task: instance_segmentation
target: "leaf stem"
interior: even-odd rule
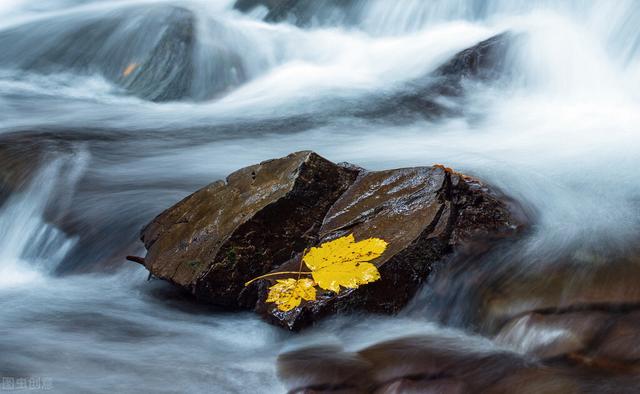
[[[245,287],[249,285],[255,281],[273,276],[275,276],[285,274],[296,274],[300,275],[302,274],[307,275],[311,275],[311,272],[290,271],[281,271],[283,272],[278,272],[270,273],[256,277],[249,281],[245,283]]]

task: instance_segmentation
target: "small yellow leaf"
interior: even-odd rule
[[[356,243],[352,233],[350,235],[325,243],[318,247],[311,248],[309,252],[303,257],[303,261],[311,271],[313,279],[319,287],[338,293],[341,286],[347,288],[356,288],[363,284],[369,283],[380,279],[380,275],[377,269],[370,261],[382,255],[387,246],[387,242],[378,238],[370,238]]]
[[[299,279],[288,278],[283,280],[277,280],[277,283],[269,288],[269,293],[266,302],[271,302],[275,303],[278,309],[285,312],[290,310],[296,307],[300,304],[302,299],[310,301],[316,299],[316,293],[315,284],[312,280],[307,278]]]
[[[129,76],[139,65],[138,63],[131,63],[123,70],[122,75],[125,77]]]

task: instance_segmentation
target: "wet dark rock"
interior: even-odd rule
[[[483,304],[481,314],[482,324],[488,333],[494,333],[508,321],[516,317],[532,312],[554,313],[584,310],[597,311],[621,311],[640,307],[640,287],[636,285],[640,279],[640,260],[634,258],[594,263],[588,266],[582,264],[578,267],[560,262],[510,276],[508,280],[499,279],[494,283],[487,283],[482,290]]]
[[[72,151],[72,146],[68,142],[51,140],[45,141],[35,141],[27,136],[21,136],[11,133],[10,134],[0,135],[0,207],[9,196],[14,193],[22,190],[31,182],[34,175],[47,160],[55,158],[57,154],[64,154]]]
[[[35,151],[31,149],[25,149],[24,145],[15,144],[11,141],[0,141],[0,206],[14,192],[22,188],[30,179],[39,166],[42,154],[42,151]]]
[[[358,354],[372,365],[371,375],[375,384],[379,387],[391,382],[409,378],[413,380],[426,381],[446,378],[453,380],[448,383],[463,382],[465,385],[457,385],[457,389],[467,388],[472,392],[477,392],[482,388],[487,387],[502,377],[529,365],[527,360],[518,355],[490,347],[482,343],[469,340],[469,338],[438,335],[423,335],[419,336],[400,338],[379,343],[359,351]]]
[[[407,378],[407,379],[396,380],[381,387],[373,392],[375,394],[462,394],[471,393],[466,385],[462,382],[456,380],[445,378],[440,379],[416,380]]]
[[[602,340],[598,343],[597,347],[591,354],[594,358],[618,361],[625,363],[640,363],[640,311],[636,311],[622,316],[614,321]]]
[[[356,353],[347,352],[338,346],[324,345],[326,346],[306,347],[297,350],[289,351],[279,355],[277,362],[277,373],[279,378],[289,390],[290,393],[309,392],[361,392],[367,392],[371,384],[371,378],[369,374],[371,369],[371,364]]]
[[[565,371],[554,368],[544,367],[539,366],[537,367],[525,368],[517,370],[504,376],[493,384],[478,392],[484,394],[510,394],[514,393],[523,394],[538,394],[542,393],[555,394],[582,394],[592,392],[584,389],[585,388],[576,377]],[[594,393],[603,392],[595,390]]]
[[[522,222],[515,206],[510,208],[500,196],[476,180],[462,175],[441,166],[423,167],[367,172],[354,166],[336,165],[311,152],[299,152],[280,159],[272,160],[242,169],[230,175],[225,182],[219,181],[208,185],[162,213],[142,230],[142,239],[148,252],[144,260],[139,259],[152,274],[186,289],[202,301],[231,309],[255,309],[270,321],[293,330],[307,326],[327,315],[357,311],[391,314],[401,310],[428,276],[434,264],[454,254],[469,255],[483,253],[497,240],[514,236]],[[272,277],[245,288],[246,281],[267,273],[298,270],[302,253],[306,248],[352,233],[357,240],[376,237],[386,240],[389,245],[384,254],[373,262],[379,269],[382,279],[356,289],[346,289],[338,294],[319,291],[317,300],[306,302],[286,313],[265,302],[269,285],[275,282]]]
[[[187,9],[175,8],[167,17],[166,28],[151,51],[147,55],[145,59],[138,64],[133,62],[126,66],[116,80],[122,86],[135,95],[155,101],[170,101],[189,97],[195,70],[194,60],[195,34],[195,16]],[[127,76],[127,67],[132,71]]]
[[[306,301],[292,311],[283,312],[264,302],[266,295],[262,294],[258,308],[269,320],[294,330],[313,323],[326,315],[358,310],[389,314],[399,311],[412,297],[431,271],[433,264],[453,253],[483,253],[491,242],[514,234],[520,224],[502,201],[485,186],[475,180],[440,166],[410,168],[363,173],[349,189],[339,198],[326,215],[319,233],[320,243],[353,233],[356,240],[374,237],[385,239],[390,244],[382,256],[372,261],[378,268],[382,279],[356,289],[346,289],[337,295],[331,292],[320,292],[316,301]],[[298,270],[300,256],[296,256],[276,271]]]
[[[368,117],[394,116],[401,117],[407,117],[417,113],[431,119],[446,116],[458,116],[463,113],[464,105],[464,95],[468,84],[493,82],[507,75],[509,69],[506,65],[509,55],[509,51],[523,36],[508,31],[491,37],[457,53],[449,60],[430,73],[407,84],[398,93],[376,98],[376,103],[359,110],[358,115]]]
[[[533,313],[517,318],[505,325],[495,338],[496,343],[510,347],[517,351],[533,355],[540,358],[546,359],[563,356],[572,353],[578,353],[587,351],[595,339],[605,329],[610,316],[602,312],[575,312],[559,314],[545,314]]]
[[[161,5],[139,7],[135,6],[102,12],[73,13],[51,17],[0,31],[0,65],[21,70],[36,71],[43,74],[75,72],[87,75],[100,74],[130,94],[152,101],[167,101],[185,99],[201,100],[208,99],[244,81],[247,76],[241,60],[233,51],[219,44],[207,46],[196,39],[196,17],[193,12],[185,8]],[[219,27],[219,37],[229,34]],[[200,75],[199,69],[206,69],[210,74]]]
[[[142,232],[142,239],[148,251],[144,264],[154,276],[168,280],[187,289],[199,299],[226,308],[252,308],[257,300],[257,286],[245,287],[244,282],[274,269],[316,241],[321,222],[330,207],[355,179],[357,172],[334,164],[311,152],[298,152],[283,158],[268,161],[242,169],[228,176],[227,180],[215,182],[189,196],[154,219]]]
[[[508,31],[503,33],[493,36],[471,47],[459,52],[444,64],[439,67],[434,71],[433,76],[444,79],[439,84],[443,90],[447,91],[448,88],[454,88],[447,93],[454,94],[460,93],[455,88],[459,88],[460,84],[469,79],[485,81],[494,80],[504,76],[507,71],[508,50],[513,46],[516,41],[521,39],[522,36]]]
[[[244,12],[250,11],[260,6],[266,8],[267,12],[263,19],[268,22],[279,22],[286,21],[299,26],[303,27],[320,24],[341,23],[346,23],[357,14],[358,8],[358,2],[353,0],[327,0],[323,1],[311,0],[237,0],[234,5],[234,8]]]
[[[399,338],[381,342],[355,352],[347,352],[335,346],[318,346],[302,348],[280,355],[278,359],[279,376],[290,393],[305,392],[331,393],[335,390],[351,390],[344,392],[385,394],[398,393],[476,393],[494,384],[503,377],[532,367],[526,360],[517,355],[490,347],[476,338],[471,341],[469,337],[435,334]]]
[[[622,363],[585,355],[571,355],[569,362],[559,364],[558,359],[539,360],[508,351],[479,337],[445,331],[434,331],[433,333],[397,338],[377,343],[357,351],[349,352],[335,345],[316,345],[281,354],[278,359],[278,370],[287,372],[279,376],[290,393],[369,393],[380,394],[403,393],[501,394],[522,393],[576,394],[593,393],[637,393],[639,368],[633,362],[630,368]]]

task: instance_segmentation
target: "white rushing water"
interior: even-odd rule
[[[115,264],[128,253],[142,253],[136,233],[154,215],[197,188],[240,167],[302,149],[311,149],[334,161],[348,161],[372,169],[441,163],[485,180],[521,202],[532,216],[534,229],[520,250],[519,264],[542,264],[569,253],[588,266],[594,255],[623,252],[633,247],[640,228],[640,154],[640,4],[635,1],[454,0],[448,1],[355,1],[345,12],[316,18],[301,28],[289,22],[264,23],[265,8],[245,14],[233,9],[233,1],[162,1],[0,0],[0,137],[10,136],[5,144],[38,150],[40,138],[52,141],[43,165],[0,205],[0,376],[48,377],[57,392],[280,392],[273,362],[281,348],[325,338],[355,347],[424,326],[429,317],[419,313],[400,318],[335,319],[294,338],[247,314],[224,314],[191,304],[159,282],[147,283],[143,269]],[[437,119],[409,117],[367,118],[353,113],[400,92],[458,52],[505,30],[523,34],[505,58],[508,74],[493,83],[467,85],[463,114]],[[142,62],[166,27],[153,23],[159,18],[172,18],[171,5],[193,11],[196,19],[191,99],[156,103],[130,94],[119,83],[124,66]],[[104,19],[118,21],[87,43],[75,37],[73,28]],[[233,66],[221,69],[213,60],[220,57]],[[428,330],[459,333],[428,325]]]

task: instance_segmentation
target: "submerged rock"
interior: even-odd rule
[[[219,41],[205,42],[196,38],[196,15],[189,9],[166,5],[149,6],[134,6],[100,12],[79,12],[53,16],[0,31],[0,65],[21,70],[34,71],[45,74],[75,72],[87,75],[98,74],[122,88],[128,93],[151,101],[167,101],[184,99],[203,100],[208,99],[246,80],[247,74],[241,58],[233,50],[225,37],[233,34],[235,41],[239,39],[237,32],[231,33],[220,25],[213,33]]]
[[[578,269],[572,265],[564,265],[560,262],[510,276],[508,281],[503,278],[496,279],[494,283],[489,283],[481,290],[483,301],[480,314],[482,323],[488,333],[494,333],[508,321],[514,318],[531,312],[562,313],[579,310],[607,311],[640,309],[640,287],[636,286],[640,278],[640,260],[633,258],[594,264],[590,266],[582,266]]]
[[[507,75],[508,71],[507,63],[510,49],[521,39],[522,35],[507,31],[493,36],[457,53],[436,69],[422,77],[409,82],[397,93],[376,98],[375,103],[358,110],[357,115],[367,117],[376,117],[395,116],[399,118],[408,117],[412,114],[419,114],[430,119],[445,116],[458,116],[463,113],[464,105],[464,94],[468,84],[493,82]]]
[[[603,329],[608,319],[607,314],[600,312],[575,312],[560,314],[544,314],[534,313],[515,319],[504,327],[495,338],[496,343],[510,347],[520,352],[531,354],[544,359],[556,357],[572,353],[582,352],[588,349],[594,339]]]
[[[433,76],[445,79],[440,85],[456,88],[466,80],[472,79],[485,81],[496,79],[502,77],[507,70],[506,64],[507,64],[509,50],[517,40],[521,40],[521,35],[507,31],[496,35],[484,40],[473,46],[459,52],[444,64],[437,68],[433,74]],[[450,94],[458,93],[454,89]]]
[[[409,393],[478,393],[502,378],[530,367],[526,359],[518,355],[489,347],[477,338],[435,334],[398,338],[374,344],[356,352],[346,351],[336,346],[326,346],[304,347],[281,354],[277,361],[278,376],[291,393],[304,392],[332,393],[338,390],[351,393],[374,393],[378,394]]]
[[[636,311],[620,317],[616,320],[614,320],[606,333],[598,344],[592,356],[599,359],[607,359],[625,363],[632,363],[640,364],[640,344],[637,339],[640,338],[640,311]]]
[[[298,152],[283,158],[268,161],[239,170],[223,181],[215,182],[193,194],[161,214],[142,231],[142,239],[148,251],[143,263],[152,274],[186,289],[202,301],[232,309],[255,309],[271,321],[291,329],[300,329],[328,314],[358,310],[382,313],[395,313],[406,304],[429,274],[434,263],[453,253],[481,253],[496,239],[513,235],[521,223],[495,193],[477,181],[440,166],[411,168],[370,172],[351,166],[336,165],[311,152]],[[245,288],[246,281],[267,273],[298,270],[302,253],[305,249],[350,233],[358,240],[374,237],[385,239],[389,245],[382,256],[372,261],[378,268],[382,278],[358,289],[348,289],[339,293],[320,292],[316,301],[308,301],[287,312],[282,312],[266,301],[266,288],[271,278]]]
[[[331,206],[355,179],[357,172],[334,164],[311,152],[298,152],[283,158],[268,161],[233,172],[225,181],[217,181],[189,196],[154,219],[142,232],[142,239],[148,251],[144,264],[153,275],[186,288],[199,299],[226,308],[253,308],[257,299],[257,287],[244,287],[246,281],[270,271],[288,260],[292,254],[299,252],[315,242],[322,220]]]
[[[24,149],[24,145],[17,145],[0,141],[0,207],[8,197],[14,192],[25,185],[39,166],[41,158],[41,152],[30,149]],[[27,158],[25,161],[25,154]]]
[[[240,11],[245,12],[251,11],[258,7],[263,7],[267,10],[263,19],[268,22],[277,22],[286,21],[296,25],[304,27],[316,24],[327,24],[332,22],[336,24],[348,22],[349,18],[357,16],[358,6],[358,2],[353,0],[326,0],[322,1],[312,0],[237,0],[234,5],[234,8]]]
[[[347,352],[339,346],[322,346],[308,347],[283,353],[278,357],[277,368],[277,374],[279,378],[291,392],[306,392],[303,390],[312,390],[350,393],[357,392],[365,392],[371,385],[372,378],[371,374],[372,364],[356,353]]]
[[[525,355],[507,351],[479,337],[435,331],[431,333],[393,339],[377,343],[353,352],[347,351],[335,345],[304,347],[285,352],[277,360],[278,376],[290,393],[372,393],[376,394],[441,393],[462,394],[559,393],[617,393],[636,392],[632,388],[637,387],[636,379],[623,378],[607,371],[584,371],[574,366],[557,365],[553,361],[545,362],[531,359]],[[595,375],[606,384],[597,383],[591,378]]]
[[[23,191],[28,184],[32,181],[33,177],[48,160],[53,160],[56,156],[67,154],[73,151],[72,144],[59,140],[50,140],[42,141],[34,139],[29,136],[23,136],[13,133],[8,133],[0,136],[0,207],[10,195],[16,192]]]

